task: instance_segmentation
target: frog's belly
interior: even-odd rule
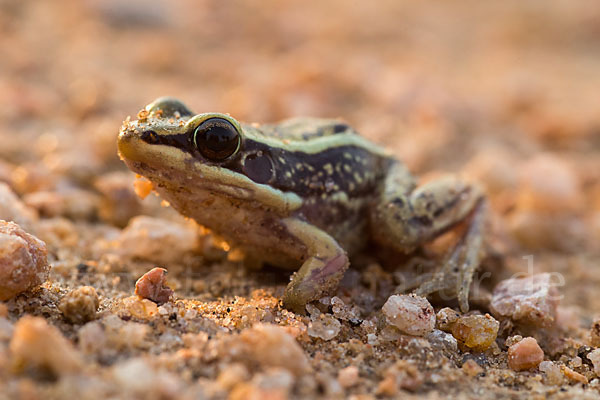
[[[222,197],[209,191],[197,190],[184,196],[173,195],[171,190],[162,190],[158,186],[157,191],[180,213],[190,218],[221,236],[233,246],[242,250],[253,258],[284,268],[297,269],[307,257],[307,250],[305,245],[288,231],[282,221],[283,216],[264,208],[259,204],[253,204],[252,202]]]

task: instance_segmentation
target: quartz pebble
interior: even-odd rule
[[[561,385],[564,380],[564,376],[561,369],[558,365],[551,361],[542,361],[538,367],[540,371],[544,373],[546,378],[546,382],[551,385]]]
[[[434,310],[430,303],[425,298],[414,295],[392,295],[387,300],[382,309],[388,323],[394,326],[404,333],[416,336],[423,336],[432,331],[435,327],[436,317]]]
[[[495,340],[499,329],[499,322],[488,314],[484,315],[468,315],[462,316],[454,323],[452,330],[452,334],[457,340],[465,346],[476,351],[483,351],[490,347]]]
[[[235,358],[241,361],[251,361],[257,363],[265,368],[270,367],[280,367],[286,369],[298,377],[310,370],[310,365],[307,357],[302,349],[293,336],[288,333],[284,328],[274,325],[260,323],[249,329],[244,330],[235,342],[227,344],[225,351]]]
[[[426,338],[433,347],[437,349],[450,351],[453,352],[457,350],[458,344],[456,338],[449,333],[436,329],[435,328],[432,332],[426,335]]]
[[[64,296],[59,305],[60,310],[68,321],[74,324],[81,324],[94,319],[99,305],[99,299],[96,290],[90,286],[82,286],[70,292]]]
[[[44,318],[29,316],[24,316],[14,325],[14,333],[10,345],[10,350],[12,354],[15,368],[20,371],[31,367],[45,369],[57,376],[78,372],[83,365],[81,356],[57,328],[48,324]]]
[[[530,337],[527,337],[512,345],[508,349],[508,364],[510,368],[516,371],[522,371],[535,368],[544,360],[544,353],[534,338]]]
[[[528,325],[548,327],[554,323],[556,317],[559,298],[559,294],[552,282],[552,275],[549,273],[540,273],[528,277],[507,279],[499,283],[494,290],[490,307],[492,314],[498,318],[509,318],[516,322]]]
[[[26,290],[39,285],[47,279],[50,267],[47,262],[47,251],[45,243],[24,231],[20,226],[12,222],[7,222],[0,219],[0,301],[7,300]]]
[[[197,231],[194,225],[190,224],[178,223],[173,221],[145,216],[139,216],[130,220],[129,224],[122,232],[118,240],[119,252],[125,256],[147,260],[162,264],[167,264],[180,260],[182,253],[190,252],[197,248],[198,242]]]
[[[341,324],[336,318],[329,314],[322,314],[316,317],[312,317],[307,330],[309,336],[313,337],[317,337],[327,341],[332,339],[336,337],[339,333],[341,329]]]
[[[596,349],[587,354],[587,358],[591,361],[594,368],[594,371],[596,375],[600,377],[600,349]]]
[[[167,269],[157,267],[149,271],[137,280],[135,287],[135,294],[141,298],[150,300],[160,305],[168,302],[173,294],[172,289],[167,285],[166,280]]]

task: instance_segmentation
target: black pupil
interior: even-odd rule
[[[196,146],[202,155],[207,158],[214,161],[220,161],[225,159],[232,155],[238,148],[240,139],[239,135],[235,127],[228,121],[222,118],[211,118],[200,124],[195,130],[194,139]]]

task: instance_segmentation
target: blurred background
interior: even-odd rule
[[[490,194],[499,236],[516,252],[515,269],[527,267],[519,256],[533,252],[541,254],[536,269],[563,271],[575,290],[569,302],[600,311],[592,299],[599,274],[600,210],[600,8],[596,1],[504,2],[458,1],[427,3],[385,0],[374,3],[342,0],[322,2],[154,0],[77,0],[43,1],[0,0],[0,177],[39,215],[109,222],[122,227],[139,209],[134,206],[115,216],[124,207],[121,181],[133,178],[116,156],[115,141],[121,122],[160,95],[178,96],[196,112],[219,111],[246,122],[269,122],[300,115],[344,118],[367,137],[387,146],[417,174],[457,172],[482,182]],[[112,214],[102,210],[106,201],[113,201]]]

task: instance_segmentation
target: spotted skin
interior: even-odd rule
[[[161,98],[147,106],[135,121],[125,120],[118,141],[119,153],[129,168],[152,181],[156,189],[176,210],[218,233],[250,257],[297,270],[284,294],[283,306],[297,312],[305,312],[305,304],[333,291],[349,265],[349,258],[361,251],[370,240],[398,251],[408,252],[466,220],[470,227],[453,254],[434,277],[421,283],[419,293],[425,295],[442,290],[453,290],[463,311],[468,309],[469,284],[481,257],[485,197],[479,188],[449,177],[420,187],[404,165],[381,148],[363,138],[345,123],[338,120],[298,118],[263,126],[243,124],[227,115],[214,113],[194,115],[184,104],[172,98]],[[197,126],[212,118],[226,119],[241,138],[237,150],[224,159],[212,160],[202,155],[195,138]]]

